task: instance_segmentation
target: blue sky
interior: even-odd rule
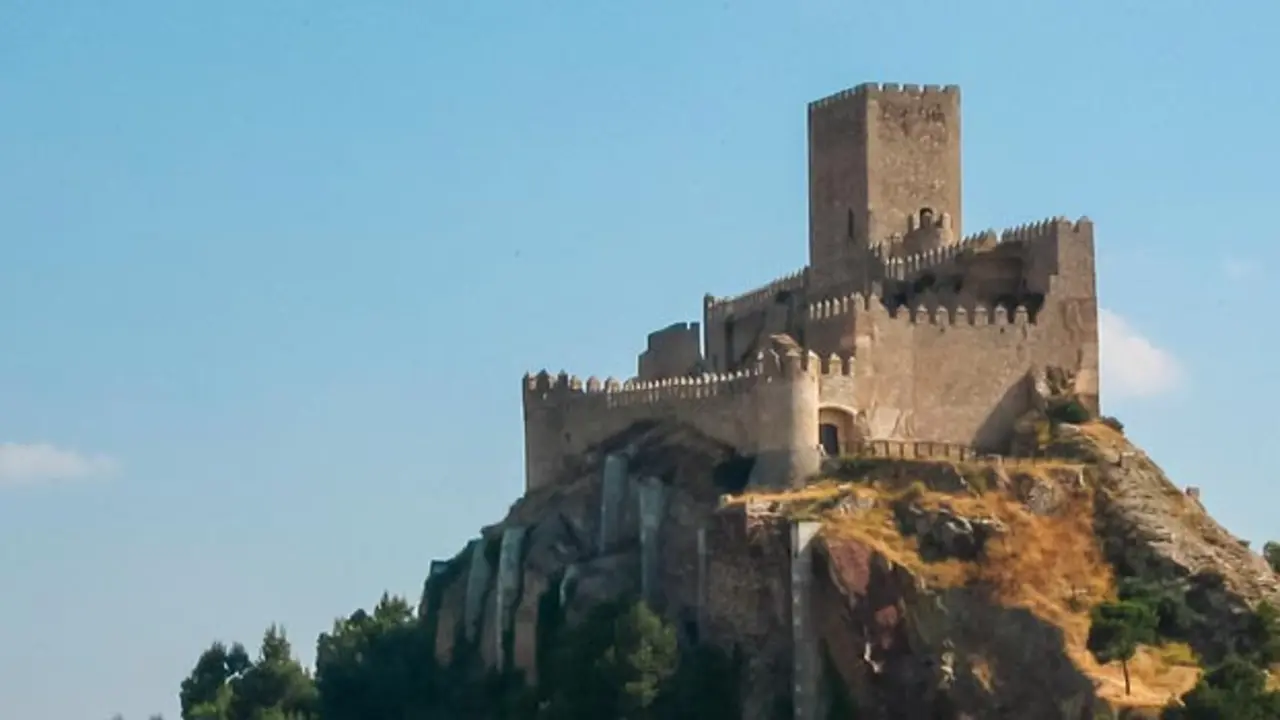
[[[1214,515],[1256,543],[1275,535],[1276,472],[1265,451],[1277,435],[1274,314],[1262,284],[1276,264],[1280,97],[1267,70],[1280,66],[1274,2],[1015,2],[742,2],[237,2],[199,3],[0,0],[0,533],[0,715],[30,720],[177,714],[176,689],[200,650],[217,637],[255,642],[269,622],[283,622],[308,661],[317,632],[386,589],[416,596],[431,558],[449,556],[518,497],[523,481],[519,375],[535,368],[627,376],[649,330],[699,316],[702,293],[735,294],[806,263],[805,103],[863,80],[959,84],[963,87],[966,231],[1086,213],[1096,222],[1104,319],[1104,404],[1181,484],[1200,485]]]

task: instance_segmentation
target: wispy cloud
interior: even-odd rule
[[[95,478],[108,475],[115,471],[117,464],[112,458],[100,455],[86,455],[45,443],[27,444],[8,442],[0,444],[0,488]]]
[[[1142,335],[1121,316],[1107,309],[1099,309],[1100,371],[1104,394],[1111,396],[1132,397],[1149,397],[1167,393],[1177,388],[1184,380],[1184,371],[1176,357],[1168,351],[1159,347]]]

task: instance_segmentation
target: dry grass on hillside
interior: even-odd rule
[[[920,557],[917,540],[900,534],[890,506],[896,495],[873,485],[823,482],[789,493],[746,495],[741,501],[777,502],[786,514],[822,518],[823,532],[858,540],[938,588],[977,584],[990,589],[996,602],[1026,609],[1063,630],[1069,656],[1081,670],[1098,683],[1100,695],[1123,705],[1157,707],[1192,687],[1199,672],[1188,665],[1186,648],[1143,648],[1130,664],[1133,693],[1126,697],[1119,665],[1100,666],[1086,649],[1090,608],[1114,595],[1115,581],[1094,533],[1093,496],[1086,490],[1076,495],[1054,516],[1036,516],[1016,499],[994,491],[977,496],[940,494],[915,487],[910,490],[920,505],[927,508],[949,507],[962,516],[996,518],[1009,529],[1002,538],[989,542],[981,560],[971,563],[954,560],[927,563]],[[838,500],[851,495],[872,496],[877,501],[873,508],[846,515],[835,510]]]

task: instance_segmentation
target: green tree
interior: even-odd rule
[[[1267,602],[1262,602],[1247,617],[1247,621],[1242,629],[1234,636],[1235,654],[1260,667],[1264,667],[1280,662],[1280,611]]]
[[[563,635],[559,654],[554,658],[556,684],[546,709],[546,715],[557,720],[594,720],[598,718],[617,718],[621,720],[642,720],[658,716],[657,709],[664,687],[677,670],[679,654],[674,630],[642,603],[612,603],[596,606],[580,626]]]
[[[371,614],[359,609],[346,619],[336,621],[332,630],[320,636],[317,645],[316,676],[320,713],[324,720],[399,720],[424,716],[433,698],[434,668],[434,649],[428,643],[428,633],[406,600],[384,594]]]
[[[1150,607],[1142,603],[1127,601],[1100,604],[1093,609],[1087,645],[1089,650],[1101,664],[1120,661],[1124,678],[1126,696],[1131,692],[1128,662],[1134,655],[1139,645],[1152,644],[1156,641],[1157,615]]]
[[[229,648],[221,642],[215,642],[201,654],[188,677],[181,683],[179,695],[181,716],[184,720],[227,720],[231,696],[230,683],[239,678],[252,664],[242,644],[236,643]]]
[[[1280,694],[1266,689],[1266,674],[1244,658],[1231,656],[1218,666],[1203,675],[1192,690],[1182,696],[1181,705],[1167,708],[1162,714],[1162,720],[1272,720],[1280,716]]]
[[[1280,543],[1269,541],[1264,544],[1263,549],[1263,556],[1274,571],[1280,573]]]
[[[291,646],[283,630],[273,624],[264,634],[258,659],[238,677],[230,682],[231,693],[226,720],[307,720],[316,717],[316,690],[313,680],[293,655]]]
[[[739,682],[742,658],[730,655],[713,646],[700,645],[683,652],[677,671],[663,692],[661,717],[673,720],[736,720],[742,716]]]
[[[1138,578],[1130,577],[1121,580],[1118,590],[1119,600],[1142,604],[1150,608],[1155,614],[1158,622],[1156,632],[1160,639],[1183,641],[1191,640],[1196,625],[1204,622],[1204,618],[1187,604],[1185,589],[1177,585],[1149,581]]]

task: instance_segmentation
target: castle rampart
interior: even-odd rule
[[[528,488],[535,489],[552,483],[564,470],[568,460],[636,423],[653,420],[666,420],[686,424],[744,453],[770,458],[760,465],[759,483],[773,485],[816,470],[817,418],[822,384],[851,371],[847,359],[822,359],[813,353],[764,351],[751,367],[733,373],[621,383],[615,380],[581,379],[562,373],[555,377],[546,372],[524,376],[524,397]]]
[[[646,349],[638,358],[638,377],[642,380],[652,380],[690,375],[699,368],[702,359],[701,344],[701,329],[698,323],[682,323],[673,324],[661,330],[649,334]]]
[[[773,303],[779,293],[801,291],[807,286],[807,267],[788,274],[753,290],[735,296],[725,297],[705,296],[704,311],[706,319],[720,319],[730,315],[750,313]]]

